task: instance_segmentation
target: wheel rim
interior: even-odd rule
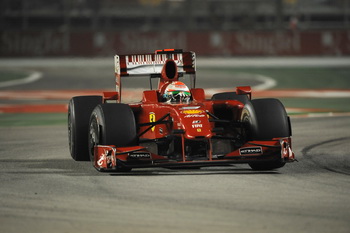
[[[99,129],[98,124],[96,118],[93,118],[90,125],[89,134],[89,151],[90,159],[93,163],[94,161],[94,147],[97,145],[99,145]]]

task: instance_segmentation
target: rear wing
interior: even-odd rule
[[[163,50],[158,50],[153,53],[140,54],[122,55],[115,55],[114,59],[115,65],[116,86],[116,90],[119,94],[119,103],[121,100],[121,77],[126,76],[160,76],[163,67],[167,60],[170,59],[174,60],[177,66],[179,75],[190,74],[195,81],[196,65],[196,57],[194,52],[184,52],[178,49],[165,49]]]
[[[176,50],[172,49],[170,50],[158,50],[154,53],[143,54],[121,55],[117,55],[114,57],[115,63],[115,74],[121,76],[149,75],[153,75],[160,74],[164,64],[165,64],[166,60],[170,59],[174,60],[178,68],[178,73],[195,74],[196,70],[195,52],[182,52],[182,50]]]

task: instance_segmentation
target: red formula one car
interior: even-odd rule
[[[235,91],[215,94],[210,99],[206,99],[204,90],[200,88],[195,88],[196,72],[195,53],[172,49],[170,50],[160,50],[150,54],[115,55],[116,92],[104,92],[102,96],[80,96],[74,97],[69,101],[68,124],[70,153],[75,161],[91,160],[95,168],[100,171],[129,171],[133,168],[154,167],[177,168],[186,166],[191,167],[212,166],[239,163],[248,163],[253,170],[269,170],[283,167],[285,163],[296,161],[291,146],[291,127],[290,120],[282,103],[276,99],[251,99],[251,88],[247,86],[236,87]],[[143,96],[140,102],[127,104],[121,103],[121,80],[124,76],[130,78],[137,75],[149,76],[151,88],[143,92]],[[185,76],[189,76],[190,82],[190,89],[181,81]],[[152,79],[159,79],[157,89],[152,89]]]

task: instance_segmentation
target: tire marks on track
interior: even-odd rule
[[[342,137],[320,142],[306,147],[301,151],[303,157],[311,161],[318,166],[328,171],[345,175],[350,175],[350,137]]]

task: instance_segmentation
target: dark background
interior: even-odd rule
[[[181,48],[194,51],[199,55],[210,56],[295,56],[305,55],[312,56],[341,56],[350,54],[350,0],[127,0],[0,0],[0,57],[20,57],[73,56],[110,56],[116,54],[149,52],[164,48]]]

